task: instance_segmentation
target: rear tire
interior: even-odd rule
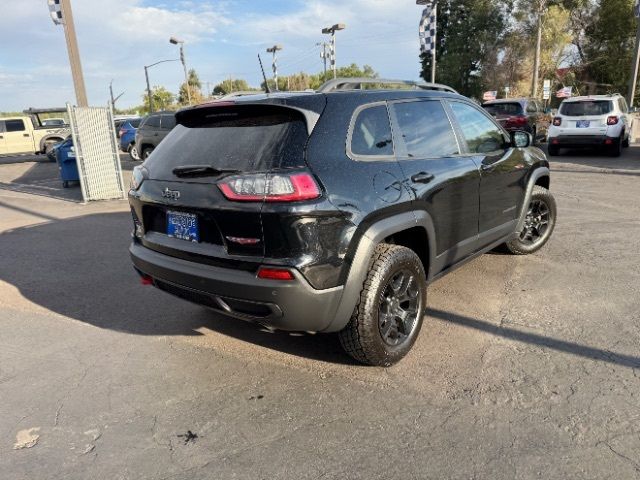
[[[620,157],[622,153],[623,140],[621,135],[621,137],[615,140],[613,144],[610,148],[609,155],[612,157]]]
[[[558,147],[554,145],[548,145],[548,155],[551,156],[559,156],[559,151],[560,151],[559,147]]]
[[[150,156],[154,149],[153,147],[146,147],[142,150],[141,159],[144,160],[145,160]]]
[[[352,357],[361,363],[377,366],[389,366],[399,361],[410,351],[421,329],[426,303],[426,277],[421,260],[411,249],[401,246],[380,243],[375,250],[358,303],[347,326],[339,334],[340,342],[344,350]]]
[[[626,135],[623,132],[623,136],[622,147],[625,148],[629,148],[630,146],[630,135],[627,135],[625,139],[624,135]]]
[[[508,251],[515,255],[525,255],[534,253],[542,248],[547,242],[551,236],[555,226],[557,214],[557,208],[555,200],[550,191],[543,187],[535,185],[533,191],[523,227],[514,239],[505,244]]]

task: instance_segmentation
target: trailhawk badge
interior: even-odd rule
[[[177,200],[181,197],[180,191],[174,190],[170,190],[167,186],[162,193],[162,197],[172,200]]]

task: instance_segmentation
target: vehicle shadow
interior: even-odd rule
[[[561,149],[561,156],[548,157],[552,166],[552,170],[559,170],[553,167],[559,166],[563,170],[565,165],[573,165],[611,170],[640,171],[640,146],[634,146],[624,149],[622,156],[618,157],[609,157],[605,151],[598,149]]]
[[[27,155],[22,157],[5,157],[3,162],[0,156],[0,190],[4,190],[24,193],[75,202],[83,202],[82,194],[79,182],[72,182],[68,188],[64,188],[60,179],[57,163],[51,162],[43,155],[36,157]],[[124,183],[125,187],[129,185],[131,172],[138,163],[130,159],[128,155],[120,155]],[[26,163],[32,164],[28,169],[15,178],[9,166]]]
[[[257,325],[226,318],[212,311],[171,296],[150,287],[142,286],[131,265],[127,249],[130,241],[131,220],[128,212],[116,212],[90,215],[10,230],[0,234],[0,280],[16,288],[18,293],[8,289],[3,294],[3,300],[8,303],[24,301],[21,297],[52,312],[101,328],[138,335],[161,336],[195,336],[204,335],[200,330],[204,328],[232,338],[291,355],[336,364],[355,364],[341,349],[336,335],[294,335],[284,332],[272,333]],[[640,357],[634,357],[558,339],[499,326],[477,319],[461,316],[454,313],[432,309],[427,311],[428,316],[493,335],[587,358],[634,368],[640,367]]]
[[[344,354],[335,335],[294,335],[284,332],[271,332],[261,326],[224,317],[213,311],[142,285],[130,262],[128,248],[130,241],[131,221],[129,212],[90,215],[11,230],[0,234],[0,280],[16,287],[20,294],[29,301],[55,313],[101,328],[139,335],[166,336],[195,336],[204,335],[199,330],[205,328],[229,337],[292,355],[338,364],[353,364],[352,360]]]

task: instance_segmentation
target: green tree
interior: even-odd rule
[[[188,71],[188,77],[189,93],[187,90],[186,82],[184,82],[180,85],[178,97],[178,103],[181,105],[188,105],[189,101],[189,94],[191,95],[191,104],[197,104],[202,102],[203,98],[201,90],[202,86],[198,75],[194,68]]]
[[[247,81],[243,79],[234,79],[230,78],[226,79],[214,86],[212,94],[217,95],[223,95],[241,91],[249,91],[254,90],[249,85]]]
[[[602,93],[611,92],[625,92],[630,77],[636,27],[636,20],[633,15],[633,0],[601,0],[595,11],[591,21],[585,28],[585,43],[583,49],[584,63],[593,80],[599,84]]]
[[[175,108],[175,95],[162,86],[154,86],[151,90],[151,94],[153,105],[153,111],[164,110],[170,110]],[[143,101],[143,106],[142,108],[145,113],[149,113],[151,110],[149,104],[149,100],[146,92],[142,95]]]
[[[510,2],[502,0],[440,0],[438,4],[438,40],[436,49],[437,57],[436,81],[449,85],[466,95],[478,97],[483,89],[482,74],[486,64],[495,64],[492,60],[501,46],[507,27],[507,15]],[[421,54],[422,69],[421,76],[430,82],[432,56],[428,54]]]

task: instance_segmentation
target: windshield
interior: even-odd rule
[[[147,165],[154,178],[170,178],[174,168],[189,165],[209,166],[219,170],[233,170],[243,172],[266,172],[272,169],[289,168],[304,166],[304,150],[308,137],[305,120],[299,112],[287,108],[268,106],[241,106],[236,107],[218,107],[190,113],[160,144],[148,161]]]
[[[512,103],[486,104],[482,106],[487,112],[494,116],[501,115],[519,115],[523,114],[522,106],[518,103]]]
[[[569,102],[563,103],[560,108],[560,113],[563,115],[573,117],[607,115],[612,109],[612,101],[601,101],[593,100],[591,101]]]

